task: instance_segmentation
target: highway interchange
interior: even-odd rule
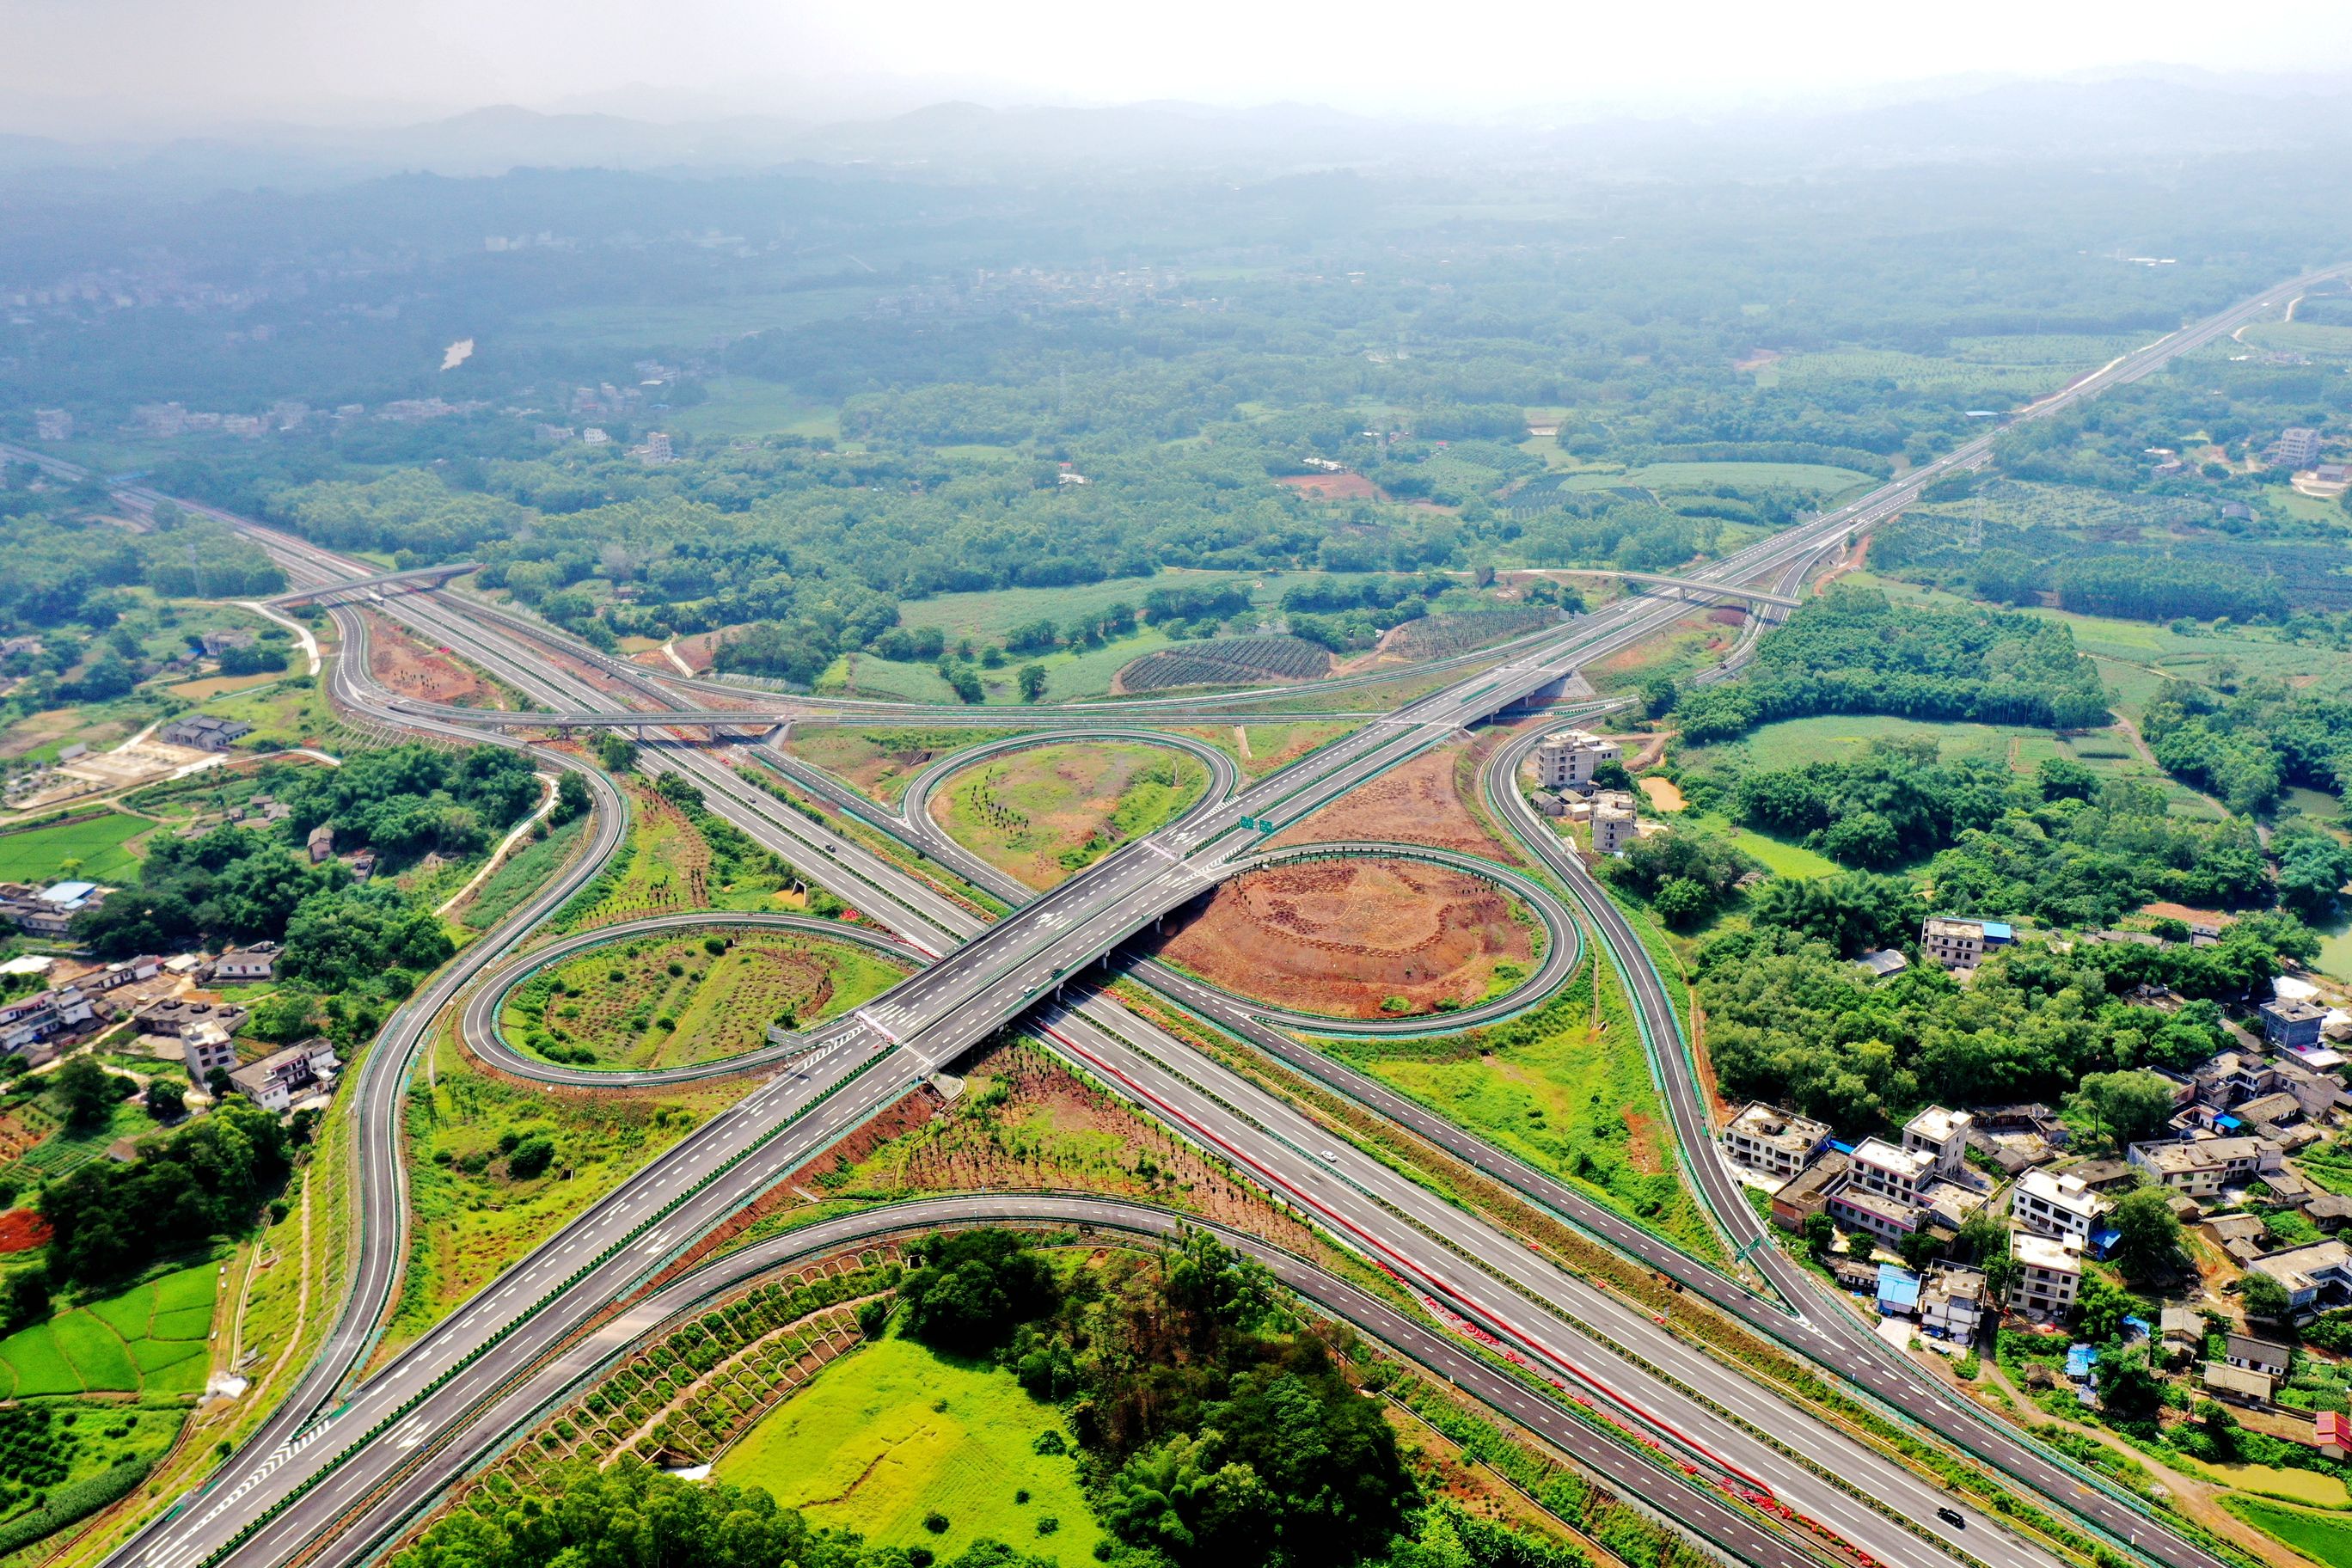
[[[688,777],[719,812],[895,932],[921,968],[894,991],[794,1044],[782,1069],[592,1208],[427,1334],[356,1385],[408,1250],[398,1110],[411,1062],[436,1020],[464,999],[468,1037],[484,1049],[478,1010],[537,928],[625,842],[627,801],[607,778],[565,753],[534,747],[543,763],[581,772],[595,804],[590,844],[557,880],[445,970],[394,1016],[353,1077],[362,1235],[341,1321],[293,1396],[205,1488],[117,1552],[113,1561],[170,1568],[222,1562],[354,1561],[381,1543],[525,1418],[551,1368],[593,1369],[596,1348],[657,1321],[684,1280],[600,1323],[647,1280],[781,1177],[937,1069],[1019,1020],[1092,1077],[1246,1173],[1348,1249],[1381,1263],[1446,1318],[1467,1321],[1603,1414],[1598,1423],[1486,1370],[1475,1394],[1559,1441],[1628,1494],[1728,1553],[1755,1563],[1811,1560],[1811,1547],[1735,1502],[1722,1483],[1752,1480],[1882,1563],[2054,1563],[2056,1555],[1970,1508],[1963,1531],[1934,1522],[1950,1495],[1688,1346],[1645,1314],[1566,1272],[1497,1226],[1441,1200],[1281,1099],[1146,1021],[1086,979],[1138,932],[1253,859],[1259,839],[1243,816],[1292,824],[1370,778],[1570,679],[1578,667],[1655,633],[1687,607],[1678,599],[1637,598],[1513,643],[1461,679],[1255,784],[1220,771],[1201,806],[1042,896],[1014,888],[932,829],[919,805],[896,820],[861,802],[860,816],[1015,907],[1000,920],[743,781],[735,764],[768,767],[836,808],[846,793],[772,749],[666,744],[645,752],[644,766]],[[1767,1245],[1747,1252],[1794,1314],[1270,1027],[1267,1012],[1145,963],[1140,981],[1705,1295],[2141,1555],[2180,1568],[2218,1563],[1973,1407],[1940,1395]],[[491,672],[546,710],[631,729],[750,711],[752,724],[899,711],[649,676],[499,607],[421,591],[364,600]],[[1503,818],[1572,894],[1634,1000],[1701,1195],[1735,1244],[1756,1240],[1756,1219],[1721,1164],[1664,989],[1624,921],[1518,798],[1519,742],[1491,757],[1485,785]],[[1817,558],[1948,472],[1982,465],[1990,434],[1862,499],[1695,573],[1690,582],[1795,589]],[[367,621],[344,605],[330,687],[338,708],[391,731],[472,739],[529,717],[436,710],[385,694],[367,678]],[[2315,276],[2294,280],[2120,361],[2021,416],[2032,418],[2143,374],[2260,315]],[[1410,1354],[1465,1352],[1294,1258],[1281,1266],[1304,1295]],[[1303,693],[1288,688],[1203,700],[1072,706],[1048,715],[1080,734],[1234,712]],[[1089,1217],[1053,1206],[1077,1201],[1005,1194],[899,1215],[908,1225],[1001,1218],[1148,1229],[1171,1222],[1104,1204]],[[279,558],[298,589],[334,588],[376,570],[233,517]]]

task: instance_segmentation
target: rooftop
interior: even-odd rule
[[[2018,1232],[2011,1237],[2011,1256],[2022,1266],[2056,1271],[2080,1274],[2082,1268],[2082,1257],[2078,1248],[2071,1247],[2055,1239]]]
[[[1828,1135],[1828,1126],[1759,1101],[1746,1105],[1730,1125],[1732,1130],[1747,1137],[1793,1152],[1807,1152]]]
[[[2019,1190],[2055,1207],[2087,1215],[2098,1206],[2096,1196],[2077,1175],[2055,1175],[2046,1170],[2035,1169],[2026,1173],[2019,1181]]]
[[[1921,1152],[1906,1150],[1874,1137],[1866,1140],[1855,1148],[1853,1157],[1857,1163],[1904,1173],[1914,1181],[1934,1165],[1932,1157]]]
[[[1932,1106],[1920,1112],[1906,1124],[1906,1131],[1939,1144],[1946,1143],[1965,1131],[1973,1122],[1973,1118],[1963,1112],[1956,1112],[1941,1106]]]
[[[2340,1240],[2327,1240],[2264,1256],[2252,1260],[2248,1266],[2274,1279],[2292,1291],[2308,1289],[2318,1283],[2316,1276],[2324,1272],[2345,1270],[2352,1262],[2352,1247]]]

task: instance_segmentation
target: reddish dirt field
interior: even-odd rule
[[[50,1239],[51,1228],[38,1214],[31,1210],[17,1207],[0,1215],[0,1255],[20,1253],[44,1245]]]
[[[1384,999],[1400,996],[1420,1013],[1448,998],[1466,1004],[1485,999],[1496,963],[1532,963],[1535,948],[1530,930],[1512,918],[1507,899],[1488,884],[1461,872],[1405,861],[1354,860],[1278,867],[1225,882],[1199,914],[1157,945],[1160,954],[1234,994],[1334,1017],[1381,1017]]]
[[[394,623],[373,611],[363,612],[371,625],[371,674],[380,684],[402,695],[420,700],[481,707],[503,707],[495,687],[470,668],[415,639]]]
[[[1736,627],[1745,626],[1747,619],[1747,612],[1739,606],[1719,606],[1709,612],[1708,619],[1716,625]]]
[[[720,634],[713,632],[677,637],[674,646],[678,656],[697,675],[708,672],[713,661],[715,646]],[[632,656],[635,662],[667,674],[677,674],[677,666],[661,647],[654,647]]]
[[[1362,475],[1354,473],[1316,474],[1278,478],[1276,482],[1312,501],[1386,500],[1385,493]]]
[[[1290,827],[1272,840],[1276,847],[1347,839],[1373,839],[1409,843],[1509,858],[1465,805],[1462,789],[1475,785],[1462,777],[1465,748],[1451,745],[1437,747],[1374,779]]]

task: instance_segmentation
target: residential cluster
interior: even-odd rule
[[[330,1043],[319,1037],[246,1059],[236,1038],[250,1018],[249,1009],[217,994],[220,987],[272,984],[283,954],[278,943],[264,942],[212,954],[148,955],[101,964],[53,956],[28,956],[9,961],[0,971],[51,980],[44,989],[0,1004],[0,1058],[13,1058],[16,1071],[41,1071],[73,1052],[118,1034],[132,1037],[150,1055],[184,1061],[191,1085],[201,1094],[225,1079],[227,1088],[270,1111],[287,1111],[315,1097],[331,1093],[340,1063]]]
[[[1628,790],[1601,788],[1595,778],[1602,764],[1622,763],[1624,750],[1618,742],[1580,729],[1549,734],[1537,745],[1534,756],[1538,787],[1531,798],[1537,810],[1546,816],[1589,827],[1592,850],[1599,855],[1615,855],[1642,831],[1634,795]]]
[[[2147,1069],[2172,1086],[2170,1113],[2160,1134],[2130,1142],[2105,1159],[2074,1155],[2073,1129],[2049,1107],[2036,1103],[1923,1109],[1893,1137],[1841,1142],[1824,1123],[1760,1101],[1743,1106],[1722,1129],[1722,1150],[1750,1185],[1769,1190],[1772,1219],[1787,1232],[1822,1237],[1813,1216],[1824,1215],[1847,1245],[1818,1255],[1844,1287],[1871,1300],[1884,1319],[1907,1321],[1923,1344],[1956,1355],[1971,1352],[1990,1318],[2051,1333],[2066,1323],[2083,1293],[2086,1263],[2108,1258],[2122,1237],[2109,1217],[2122,1195],[2144,1188],[2163,1192],[2175,1216],[2227,1262],[2212,1278],[2188,1269],[2158,1324],[2131,1323],[2131,1331],[2191,1362],[2203,1396],[2267,1406],[2294,1365],[2291,1348],[2263,1338],[2214,1286],[2259,1276],[2276,1282],[2294,1322],[2352,1303],[2352,1198],[2329,1192],[2297,1170],[2295,1157],[2348,1122],[2341,1043],[2352,1040],[2352,1016],[2326,1005],[2310,984],[2284,975],[2257,1011],[2263,1034],[2231,1026],[2237,1043],[2189,1070]],[[1918,952],[1958,973],[2014,936],[1997,922],[1940,914],[1924,921]],[[1934,1258],[1978,1216],[1998,1216],[2009,1234],[1998,1299],[1985,1268]],[[2098,1352],[2078,1344],[2068,1364],[2087,1401]],[[2227,1354],[2206,1354],[2213,1335],[2226,1335]]]

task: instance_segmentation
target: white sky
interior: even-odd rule
[[[1113,0],[0,0],[0,127],[76,132],[235,119],[387,122],[504,101],[539,108],[600,107],[666,120],[744,112],[825,117],[965,95],[994,102],[1114,102],[1170,97],[1227,104],[1307,100],[1355,110],[1465,115],[1549,105],[1571,110],[1658,100],[1680,108],[1737,99],[1822,96],[1874,84],[1988,73],[2048,75],[2147,63],[2352,78],[2352,2],[2336,0],[1982,0],[1936,5],[1880,0],[1364,0],[1346,5],[1275,0],[1192,0],[1123,5]]]

